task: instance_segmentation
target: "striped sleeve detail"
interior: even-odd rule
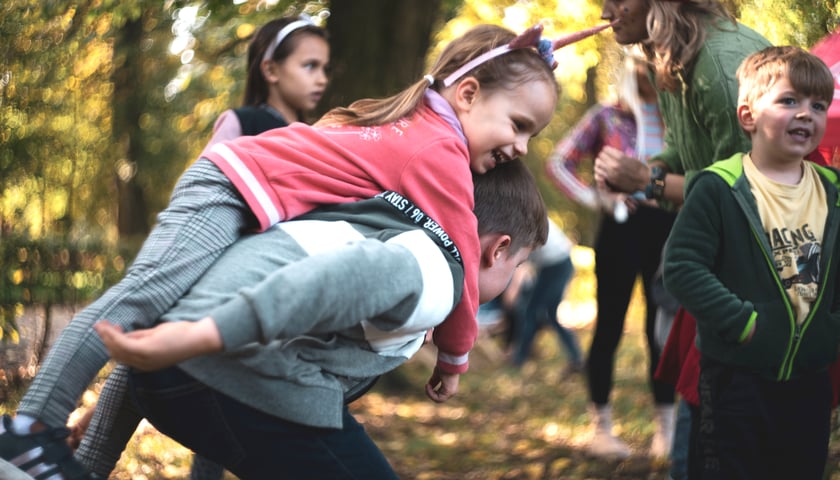
[[[210,150],[210,154],[216,154],[207,157],[220,168],[236,187],[260,222],[261,231],[283,220],[281,214],[272,200],[272,196],[267,189],[254,175],[236,153],[223,143],[215,144]]]
[[[593,188],[583,183],[571,172],[566,167],[561,161],[556,160],[547,162],[546,167],[550,177],[555,181],[555,184],[566,196],[574,201],[591,209],[598,209],[597,196]]]
[[[413,230],[393,237],[385,243],[404,245],[414,257],[422,277],[422,289],[420,297],[413,312],[400,328],[390,331],[381,331],[368,321],[362,321],[366,339],[374,350],[383,355],[409,358],[420,349],[423,343],[425,332],[441,323],[453,308],[454,290],[455,286],[450,263],[446,259],[440,248],[427,234],[420,230]]]
[[[448,364],[458,366],[468,363],[469,353],[457,356],[444,353],[445,352],[438,351],[438,362],[444,362]]]

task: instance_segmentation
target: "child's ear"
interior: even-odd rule
[[[512,240],[510,236],[505,234],[497,234],[483,251],[482,258],[482,263],[485,268],[490,268],[494,266],[496,262],[505,260],[510,253],[510,249],[512,244]]]
[[[742,103],[737,106],[736,114],[737,113],[738,120],[743,130],[751,134],[755,129],[755,119],[751,107],[746,104]]]
[[[456,86],[455,91],[455,100],[456,106],[465,111],[470,109],[478,94],[480,87],[478,80],[471,76],[463,78]]]
[[[263,76],[267,83],[276,83],[279,79],[279,73],[278,75],[279,66],[276,62],[269,60],[265,60],[260,63],[260,69]]]

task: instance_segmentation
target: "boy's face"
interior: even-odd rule
[[[515,269],[526,261],[532,250],[530,247],[521,248],[511,256],[509,249],[505,249],[497,253],[492,264],[483,260],[479,272],[479,303],[486,303],[501,294],[510,282]]]
[[[752,106],[739,105],[739,118],[745,130],[750,134],[753,146],[753,156],[763,161],[777,163],[789,161],[799,161],[818,146],[825,132],[829,102],[812,96],[807,96],[794,90],[786,76],[782,77],[765,93],[757,98]]]

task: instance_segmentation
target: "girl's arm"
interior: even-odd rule
[[[598,194],[592,186],[584,182],[579,176],[577,170],[584,159],[594,159],[603,146],[601,123],[598,117],[605,107],[597,105],[588,111],[585,115],[562,140],[558,143],[546,162],[546,170],[549,177],[557,188],[569,198],[591,209],[599,210]]]
[[[453,138],[431,144],[419,150],[407,165],[402,175],[402,193],[415,202],[425,213],[438,222],[455,243],[460,252],[464,267],[464,290],[460,301],[446,319],[433,330],[433,341],[438,350],[437,370],[447,374],[464,373],[468,368],[468,354],[473,347],[478,333],[476,317],[478,306],[478,272],[480,248],[477,221],[473,212],[474,202],[473,184],[466,148],[460,140]]]

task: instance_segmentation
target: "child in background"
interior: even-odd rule
[[[347,409],[348,402],[364,393],[376,377],[401,365],[423,345],[426,331],[443,320],[462,295],[463,266],[447,234],[406,197],[387,191],[376,198],[319,209],[260,234],[241,237],[163,317],[157,327],[125,333],[104,321],[96,326],[117,361],[150,371],[132,371],[132,398],[137,407],[159,430],[206,457],[219,462],[242,479],[291,478],[397,478],[387,461]],[[546,211],[534,179],[522,162],[516,159],[475,178],[475,210],[480,240],[479,300],[483,302],[498,294],[509,281],[513,270],[547,238]]]
[[[448,45],[428,75],[399,94],[380,100],[368,99],[331,111],[314,126],[298,123],[259,135],[217,144],[187,170],[176,187],[169,207],[158,216],[158,223],[123,280],[73,319],[57,340],[20,405],[18,414],[0,436],[0,456],[7,460],[33,456],[28,462],[70,477],[83,470],[64,443],[64,425],[78,398],[107,360],[107,353],[91,325],[104,318],[129,330],[149,325],[192,285],[214,261],[245,230],[263,230],[323,205],[366,199],[384,190],[398,191],[412,199],[449,234],[463,256],[465,268],[464,296],[449,318],[434,330],[439,362],[426,386],[427,395],[435,401],[445,401],[457,392],[459,374],[466,370],[468,354],[476,338],[477,278],[480,248],[473,209],[472,173],[480,174],[527,153],[527,142],[551,121],[559,90],[552,71],[556,64],[550,52],[566,43],[540,40],[541,28],[532,29],[518,37],[504,28],[488,25],[475,27]],[[596,33],[606,25],[569,37],[568,42]]]
[[[827,367],[837,359],[837,339],[840,334],[837,306],[838,230],[840,219],[836,215],[840,183],[836,169],[818,166],[803,159],[818,145],[825,132],[827,113],[834,91],[834,81],[827,66],[815,56],[797,47],[769,47],[746,58],[737,71],[739,86],[737,114],[740,125],[751,138],[752,149],[716,163],[696,175],[687,188],[686,200],[672,231],[665,257],[665,285],[697,321],[697,346],[700,352],[699,417],[693,424],[689,462],[690,478],[780,478],[821,479],[827,457],[832,395]]]
[[[514,330],[514,347],[512,360],[515,367],[521,367],[529,357],[534,339],[540,327],[544,325],[554,330],[567,354],[568,363],[563,377],[583,371],[583,359],[576,333],[558,322],[557,310],[568,284],[574,274],[574,266],[570,257],[573,244],[558,225],[548,218],[549,231],[546,244],[533,252],[529,257],[528,264],[533,270],[534,279],[520,288],[517,297],[515,319],[512,326]]]
[[[246,83],[242,107],[224,111],[215,122],[212,138],[204,150],[209,150],[213,145],[245,135],[256,135],[270,129],[284,127],[291,122],[304,121],[306,112],[314,110],[326,86],[330,51],[326,31],[315,25],[308,16],[277,18],[268,22],[255,33],[248,46]],[[92,407],[71,429],[71,441],[80,446],[74,456],[90,471],[106,477],[112,471],[125,445],[136,429],[136,422],[129,421],[124,425],[111,423],[111,419],[120,420],[124,418],[107,411],[95,414]],[[110,375],[101,392],[97,404],[100,411],[120,405],[125,391],[126,372],[117,366],[117,371]],[[220,480],[224,471],[220,467],[195,455],[190,480]]]
[[[213,135],[206,148],[245,135],[256,135],[270,129],[284,127],[294,122],[305,122],[307,113],[314,110],[323,94],[328,82],[327,70],[329,65],[330,51],[326,31],[314,24],[308,16],[303,15],[299,17],[285,17],[269,21],[255,33],[249,45],[247,57],[247,75],[242,107],[224,111],[216,120],[213,130]]]

